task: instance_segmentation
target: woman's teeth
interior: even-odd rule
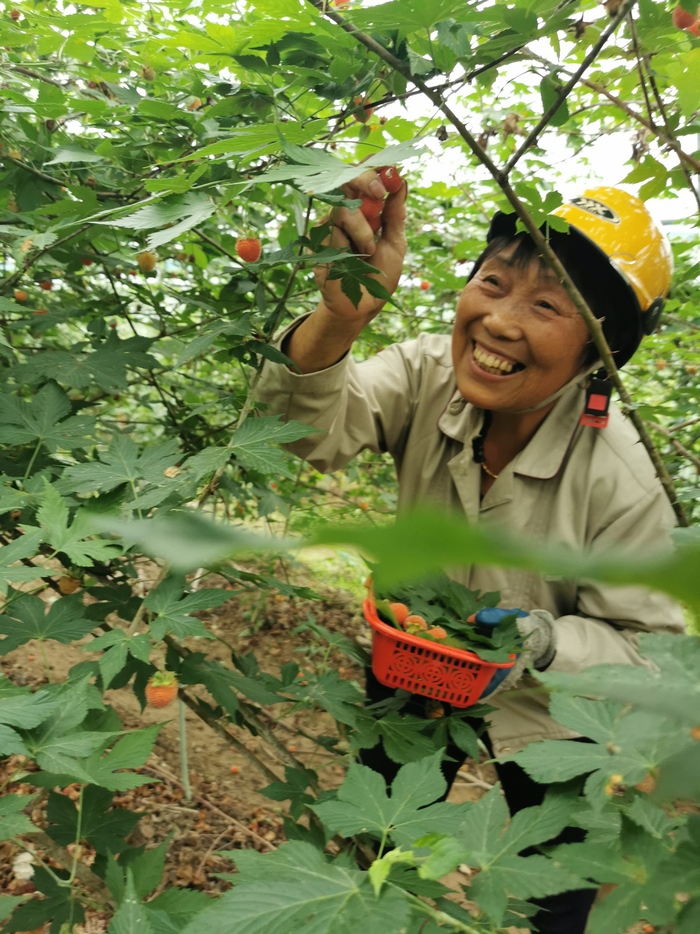
[[[474,358],[481,368],[495,375],[508,374],[515,371],[517,365],[498,357],[483,350],[475,343],[473,353]]]

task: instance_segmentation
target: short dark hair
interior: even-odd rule
[[[630,309],[630,288],[606,259],[604,263],[596,256],[588,255],[586,250],[581,248],[581,238],[550,231],[549,244],[594,314],[601,322],[603,332],[614,358],[619,358],[621,366],[628,360],[638,345],[640,338],[636,317]],[[469,276],[470,280],[488,258],[516,244],[508,263],[523,269],[536,260],[543,268],[550,269],[531,237],[525,233],[511,235],[497,235],[490,239],[485,249],[477,259]],[[583,365],[589,367],[600,357],[592,338],[586,349]]]

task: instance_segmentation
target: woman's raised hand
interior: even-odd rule
[[[406,249],[405,226],[405,206],[407,187],[404,181],[396,192],[388,194],[377,171],[368,168],[342,189],[348,199],[360,200],[364,197],[377,200],[386,197],[381,214],[381,228],[377,239],[371,225],[359,207],[352,211],[344,207],[335,208],[325,219],[334,225],[331,234],[323,244],[339,249],[352,249],[379,271],[373,275],[392,295],[398,285]],[[340,279],[330,278],[331,266],[317,266],[315,270],[316,283],[321,292],[322,301],[329,313],[346,321],[356,320],[368,323],[383,307],[385,300],[373,296],[363,287],[357,307],[342,290]]]

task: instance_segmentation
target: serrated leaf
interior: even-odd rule
[[[40,690],[34,693],[26,693],[1,696],[0,701],[0,722],[8,725],[25,729],[33,729],[54,714],[57,708],[57,702],[46,690]]]
[[[293,841],[264,856],[250,851],[236,851],[235,858],[238,870],[235,887],[202,912],[184,929],[183,934],[229,934],[233,930],[238,934],[289,934],[302,930],[307,934],[357,934],[358,929],[367,934],[385,934],[406,924],[410,909],[405,893],[387,886],[377,898],[366,873],[332,864],[312,845]],[[276,881],[274,887],[269,884],[271,877]]]
[[[0,800],[0,840],[11,840],[14,836],[35,832],[39,829],[33,823],[29,817],[22,812],[28,807],[36,797],[36,795],[20,795],[4,792]]]
[[[119,546],[111,542],[87,539],[95,533],[89,514],[84,511],[77,514],[72,524],[69,521],[69,507],[59,492],[44,479],[44,489],[40,507],[37,511],[37,520],[43,531],[43,540],[52,545],[55,550],[65,552],[74,565],[92,567],[95,560],[106,561],[120,552]]]
[[[265,416],[254,418],[249,418],[235,430],[229,444],[237,459],[246,469],[259,471],[264,474],[280,474],[292,476],[288,458],[273,445],[294,441],[319,431],[294,421],[281,422],[281,416]]]
[[[337,793],[336,800],[313,805],[312,808],[331,831],[337,831],[347,836],[367,832],[380,839],[391,838],[396,846],[409,846],[427,832],[445,833],[463,819],[469,808],[444,802],[434,803],[446,790],[446,782],[440,769],[441,751],[432,756],[404,766],[399,771],[392,785],[391,798],[387,793],[384,778],[368,767],[355,763],[350,764],[346,779]]]
[[[213,899],[204,892],[179,888],[169,888],[148,902],[147,907],[151,923],[154,929],[154,934],[173,934],[180,931],[197,915],[211,905]],[[170,927],[164,927],[166,919]]]
[[[5,725],[0,724],[0,756],[8,756],[13,754],[30,755],[21,737],[16,731]]]
[[[115,434],[108,449],[101,453],[99,462],[80,464],[69,467],[64,472],[60,487],[73,493],[109,492],[124,484],[132,487],[143,482],[166,486],[176,486],[165,474],[166,469],[173,466],[180,458],[179,444],[175,439],[157,444],[150,445],[140,452],[138,447],[126,434]]]
[[[80,829],[80,839],[86,841],[94,847],[97,853],[106,854],[120,852],[128,846],[125,839],[139,821],[140,815],[121,808],[111,810],[112,792],[90,785],[84,788],[79,812],[77,804],[65,795],[50,791],[47,803],[47,818],[49,823],[46,829],[50,837],[61,845],[68,845],[75,842]]]
[[[49,921],[56,932],[60,931],[61,925],[68,922],[72,925],[80,924],[84,919],[84,911],[70,886],[61,886],[55,878],[56,870],[52,876],[43,866],[36,866],[32,880],[37,889],[44,897],[40,899],[33,899],[13,912],[10,926],[5,927],[5,931],[32,931],[42,927],[45,922]],[[63,882],[69,875],[59,869],[58,874]]]
[[[150,921],[148,910],[140,901],[136,892],[133,876],[130,870],[127,870],[127,880],[123,898],[108,928],[108,934],[154,934]]]
[[[144,602],[144,606],[156,616],[150,623],[150,631],[154,639],[161,640],[166,633],[172,633],[179,638],[190,636],[214,638],[200,621],[190,615],[195,612],[219,606],[231,598],[231,592],[221,589],[203,589],[194,593],[183,594],[185,583],[184,578],[170,575],[160,585],[149,593]]]
[[[82,600],[79,595],[67,596],[60,598],[50,605],[47,612],[45,602],[32,594],[17,598],[8,608],[6,617],[0,617],[0,633],[6,636],[4,651],[33,639],[41,641],[53,640],[64,644],[68,644],[85,636],[95,627],[95,623],[85,618]]]
[[[141,786],[149,781],[145,777],[125,770],[133,770],[143,765],[153,749],[157,736],[164,724],[159,723],[143,729],[131,731],[117,741],[112,749],[103,756],[99,751],[94,753],[81,764],[85,772],[90,776],[89,780],[95,784],[112,791],[121,791]]]
[[[0,434],[3,444],[15,445],[32,444],[43,444],[50,453],[87,446],[91,442],[94,429],[94,419],[83,416],[71,416],[71,403],[65,392],[53,382],[48,382],[28,402],[6,394],[0,400]]]

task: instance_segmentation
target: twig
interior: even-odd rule
[[[550,107],[546,110],[538,123],[529,133],[519,148],[510,159],[504,170],[504,175],[508,176],[515,165],[536,140],[540,133],[549,123],[551,119],[592,62],[596,59],[601,50],[621,22],[627,15],[638,0],[628,0],[601,35],[572,77],[559,91]]]
[[[696,467],[696,471],[700,476],[700,457],[696,456],[674,437],[673,431],[661,426],[655,422],[647,422],[652,429],[657,431],[667,438],[676,451],[691,462]]]
[[[607,98],[613,104],[620,109],[628,116],[656,135],[661,143],[671,149],[678,155],[679,159],[688,165],[696,173],[700,173],[700,160],[682,150],[675,138],[667,136],[664,132],[650,122],[641,114],[608,90],[605,86],[586,78],[582,78],[580,83],[584,86]],[[550,67],[554,67],[546,58],[528,51],[530,57]],[[563,73],[570,74],[570,72],[561,69]]]
[[[206,798],[196,792],[193,796],[193,800],[202,805],[205,806],[225,819],[232,825],[270,850],[276,850],[275,846],[240,821],[213,804]],[[184,794],[184,788],[181,782],[175,777],[170,775],[163,770],[150,765],[144,765],[137,770],[140,771],[147,771],[162,779],[181,788]]]

